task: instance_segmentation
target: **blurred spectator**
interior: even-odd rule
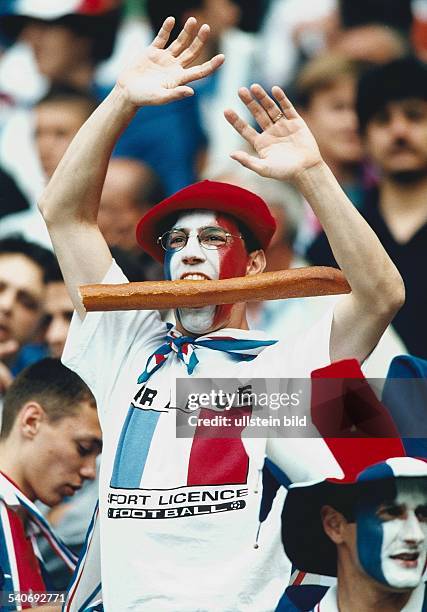
[[[342,53],[353,59],[376,63],[384,63],[402,55],[408,50],[409,44],[407,35],[411,16],[408,6],[408,0],[367,0],[360,3],[353,0],[315,0],[273,0],[262,30],[261,60],[262,80],[269,87],[275,84],[287,85],[292,82],[298,70],[305,62],[326,50]]]
[[[114,63],[104,67],[98,75],[95,69],[101,60],[111,53],[121,11],[108,9],[119,4],[118,0],[73,0],[66,6],[54,0],[45,0],[44,6],[14,3],[12,8],[0,6],[0,32],[10,32],[12,40],[19,34],[30,46],[39,71],[45,77],[42,85],[34,88],[34,93],[25,99],[26,104],[34,102],[42,96],[50,82],[71,84],[76,87],[88,89],[98,100],[103,99],[109,92],[117,76],[115,71],[123,69],[123,65],[144,44],[147,27],[139,23],[127,23],[126,32],[128,39],[120,38],[120,49]],[[167,106],[158,108],[149,107],[142,109],[119,141],[116,154],[136,158],[154,167],[169,194],[197,180],[199,159],[206,145],[206,137],[201,128],[197,104],[194,99],[187,99]],[[28,113],[21,110],[10,117],[4,128],[0,143],[0,160],[8,171],[25,187],[32,201],[36,200],[44,185],[31,150],[30,127]],[[8,58],[0,61],[0,88],[7,89],[15,75],[22,76],[22,66],[19,55],[13,69],[2,80],[2,67]],[[19,92],[29,90],[30,77],[26,82],[20,81],[16,88],[19,102]],[[34,68],[29,67],[29,73],[34,74]],[[11,10],[21,14],[10,15]],[[130,42],[133,46],[130,52]]]
[[[52,267],[46,289],[46,295],[44,307],[44,337],[49,349],[51,357],[60,358],[62,354],[71,320],[74,308],[65,285],[59,266],[56,261]]]
[[[427,307],[427,277],[418,271],[420,263],[426,259],[427,250],[427,66],[412,57],[408,57],[368,71],[361,79],[358,92],[357,109],[362,135],[369,155],[381,173],[378,188],[367,193],[361,212],[376,233],[403,277],[406,288],[406,302],[393,321],[396,330],[412,354],[427,358],[427,325],[424,320]],[[307,252],[311,262],[318,265],[337,265],[323,233]]]
[[[356,3],[352,0],[338,0],[339,18],[340,29],[329,40],[329,47],[355,60],[376,63],[386,63],[407,53],[409,49],[409,35],[412,22],[411,0],[360,0]]]
[[[128,279],[139,280],[152,280],[164,278],[161,266],[149,256],[142,251],[136,240],[135,228],[139,220],[148,210],[152,206],[163,198],[163,190],[156,176],[148,166],[136,160],[116,157],[110,160],[101,198],[98,220],[99,227],[110,247],[116,247],[115,257],[121,260],[127,268],[132,264],[122,260],[129,254],[128,260],[134,259],[139,265],[138,279],[130,270]]]
[[[409,43],[402,33],[395,29],[383,24],[374,23],[341,30],[336,36],[330,46],[330,49],[343,54],[352,59],[365,62],[383,64],[391,61],[406,54],[409,49]]]
[[[46,287],[46,292],[44,304],[43,337],[48,347],[49,353],[52,357],[60,358],[62,354],[73,314],[74,308],[65,285],[61,271],[56,259],[50,267],[49,278]],[[151,279],[149,272],[153,274],[157,267],[152,267],[148,262],[145,267],[136,255],[113,246],[111,251],[114,258],[126,273],[128,279],[133,282]],[[152,278],[159,278],[161,271]]]
[[[147,106],[140,109],[130,125],[123,133],[116,146],[112,156],[133,158],[149,165],[159,176],[167,196],[197,180],[204,157],[207,144],[206,135],[201,125],[200,115],[197,104],[197,95],[163,106]]]
[[[261,59],[260,63],[261,79],[266,86],[281,85],[287,86],[294,78],[295,74],[303,60],[314,56],[326,48],[329,39],[337,31],[339,24],[337,6],[337,0],[283,0],[272,0],[261,33],[261,43],[260,47]]]
[[[310,128],[319,146],[322,155],[342,187],[357,205],[361,199],[361,170],[360,166],[363,154],[361,141],[358,129],[358,122],[355,108],[357,80],[360,69],[358,64],[339,54],[323,54],[305,65],[297,77],[294,89],[295,104]]]
[[[240,10],[234,0],[147,0],[147,11],[152,28],[155,32],[167,16],[172,15],[176,18],[176,25],[172,35],[172,39],[181,28],[189,16],[194,16],[201,23],[209,23],[211,30],[209,38],[203,49],[203,55],[197,59],[201,62],[217,53],[224,53],[226,57],[224,65],[213,75],[192,84],[196,92],[195,99],[199,106],[203,127],[208,137],[208,149],[203,174],[207,176],[217,175],[227,171],[230,165],[229,154],[241,145],[241,139],[237,133],[225,128],[226,124],[223,114],[224,109],[239,104],[236,92],[239,86],[250,84],[254,80],[257,40],[255,36],[238,29]],[[247,118],[249,117],[245,107],[240,106],[241,114]]]
[[[36,148],[45,177],[50,179],[58,164],[76,133],[96,108],[98,103],[96,99],[83,90],[64,84],[53,85],[50,91],[34,106],[34,132]]]
[[[341,186],[356,206],[360,206],[363,194],[362,177],[362,157],[363,153],[355,107],[357,78],[360,71],[360,65],[340,54],[324,53],[318,57],[307,62],[297,76],[293,89],[295,104],[315,137],[323,157],[331,169]],[[306,247],[321,230],[320,224],[309,206],[304,202],[304,218],[298,229],[297,250],[303,253]]]
[[[0,120],[2,127],[0,146],[0,163],[13,177],[29,199],[30,205],[35,207],[35,202],[44,186],[44,178],[34,151],[30,107],[44,96],[53,84],[65,84],[82,89],[90,89],[95,96],[105,96],[105,91],[94,81],[96,65],[112,53],[116,33],[120,20],[119,0],[70,0],[66,3],[49,0],[39,2],[11,0],[7,2],[0,2],[0,35],[13,44],[0,60],[0,90],[15,101],[16,110]]]
[[[150,168],[146,165],[133,159],[114,157],[109,164],[101,198],[98,222],[101,230],[109,246],[116,246],[126,250],[140,253],[140,248],[137,244],[135,233],[135,228],[138,221],[152,205],[162,198],[158,192],[159,186],[158,181]]]
[[[61,557],[71,572],[77,559],[54,534],[34,503],[38,500],[49,506],[56,505],[66,497],[71,497],[80,489],[86,480],[94,480],[96,473],[96,458],[102,448],[101,431],[97,415],[95,399],[86,384],[76,374],[54,359],[44,359],[27,368],[17,377],[4,398],[2,429],[0,439],[0,503],[2,508],[0,524],[1,537],[0,542],[2,592],[44,592],[52,588],[34,536],[40,534],[56,555]]]
[[[21,87],[14,88],[14,83],[2,84],[2,89],[12,95],[23,96],[27,102],[35,102],[42,91],[55,82],[67,83],[76,87],[88,88],[93,85],[95,67],[100,62],[108,58],[112,53],[116,35],[120,20],[119,0],[107,0],[95,1],[73,0],[65,5],[54,0],[46,0],[42,3],[38,2],[18,2],[13,0],[2,4],[0,8],[0,30],[3,36],[12,43],[18,40],[30,48],[38,71],[43,78],[34,92],[21,91]]]
[[[40,183],[40,189],[52,175],[74,136],[98,105],[96,99],[84,91],[65,84],[57,84],[34,107],[34,123],[33,127],[34,141],[35,162],[40,166],[43,177]],[[30,210],[8,216],[0,222],[0,236],[5,236],[18,232],[30,240],[35,240],[44,246],[51,248],[51,242],[44,222],[37,208],[33,206]],[[31,166],[26,165],[20,170],[32,179]]]
[[[31,346],[24,346],[36,339],[36,334],[40,331],[46,290],[46,285],[54,257],[52,253],[35,244],[18,237],[0,240],[0,378],[3,389],[10,384],[11,374],[16,374],[27,365],[44,355],[44,350],[37,345]]]

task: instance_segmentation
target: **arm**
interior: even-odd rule
[[[400,275],[373,231],[345,195],[330,170],[321,157],[317,144],[307,126],[279,87],[273,87],[274,100],[258,85],[253,85],[250,91],[244,87],[239,92],[239,96],[249,109],[263,131],[259,134],[232,110],[225,111],[226,119],[256,151],[257,157],[242,151],[232,153],[232,158],[261,175],[293,183],[309,203],[322,224],[337,262],[351,286],[352,292],[341,299],[335,307],[330,344],[330,356],[332,361],[354,357],[362,361],[372,350],[404,301],[404,286]]]
[[[138,62],[127,69],[119,78],[113,90],[83,126],[75,137],[41,197],[39,207],[48,227],[52,242],[74,305],[82,319],[85,313],[77,291],[79,285],[101,282],[111,263],[111,254],[97,224],[97,217],[101,193],[111,152],[120,135],[141,106],[165,104],[193,94],[193,90],[185,84],[208,75],[221,65],[224,58],[220,55],[201,65],[188,68],[200,53],[209,33],[209,26],[203,25],[199,30],[195,18],[189,18],[179,36],[169,47],[165,48],[175,21],[169,17],[150,46],[144,51]]]

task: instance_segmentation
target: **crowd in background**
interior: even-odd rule
[[[0,7],[0,388],[3,395],[16,375],[27,366],[47,356],[61,357],[73,309],[36,202],[76,132],[112,87],[120,71],[145,47],[168,15],[175,16],[178,30],[190,14],[211,26],[211,36],[204,52],[207,58],[220,51],[227,59],[219,71],[195,84],[196,96],[169,105],[143,108],[122,135],[111,160],[101,198],[99,225],[116,259],[130,281],[161,279],[163,270],[136,245],[135,226],[141,215],[164,197],[200,179],[209,178],[246,187],[266,199],[277,222],[277,232],[267,252],[267,271],[312,265],[337,265],[324,234],[310,208],[290,185],[275,183],[246,173],[228,155],[242,146],[239,135],[227,125],[222,113],[227,107],[239,108],[238,88],[257,82],[269,88],[276,84],[284,87],[315,136],[322,155],[348,196],[374,229],[406,282],[406,302],[367,363],[366,374],[383,379],[394,356],[407,353],[427,360],[427,278],[422,267],[427,254],[427,64],[427,2],[422,0],[165,0],[117,0],[43,3],[2,0]],[[250,304],[249,323],[275,337],[295,336],[323,313],[335,297],[271,301]],[[50,510],[50,518],[71,546],[80,547],[95,497],[93,486],[72,502]],[[58,588],[64,588],[66,577],[58,575]]]

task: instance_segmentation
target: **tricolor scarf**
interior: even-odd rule
[[[153,373],[157,371],[165,362],[171,353],[175,352],[177,356],[186,366],[188,375],[191,375],[199,362],[196,353],[197,347],[208,348],[217,351],[225,352],[237,361],[250,361],[256,358],[259,353],[265,348],[274,344],[278,341],[235,338],[230,336],[202,336],[198,338],[184,336],[179,332],[169,323],[168,330],[165,341],[148,359],[144,370],[138,379],[138,383],[141,384],[147,381]]]
[[[164,343],[148,358],[144,370],[138,379],[138,384],[145,383],[165,362],[173,352],[186,366],[188,375],[192,375],[199,361],[196,354],[198,347],[208,348],[217,351],[225,352],[237,361],[250,361],[256,358],[259,353],[269,346],[276,344],[277,340],[263,340],[239,338],[215,335],[195,338],[182,335],[168,323],[168,332],[164,339]],[[94,612],[103,610],[102,599],[100,567],[100,544],[99,513],[97,505],[90,525],[82,553],[67,595],[67,600],[63,607],[64,612]]]
[[[34,503],[27,498],[12,481],[0,473],[0,566],[3,573],[1,590],[6,593],[23,591],[22,584],[26,572],[25,561],[16,552],[12,534],[11,516],[7,509],[14,511],[19,509],[24,512],[32,534],[39,533],[45,538],[53,550],[63,561],[72,572],[76,568],[77,557],[73,554],[59,537],[55,535],[49,524]],[[40,554],[33,534],[31,540],[35,556],[39,561],[41,569],[43,569],[43,561]],[[17,604],[17,610],[22,610],[21,606]]]

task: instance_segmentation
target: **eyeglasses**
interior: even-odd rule
[[[228,243],[230,238],[242,238],[242,235],[234,235],[219,227],[206,227],[201,229],[197,236],[200,245],[204,248],[210,250],[214,250],[222,248]],[[166,232],[156,240],[166,252],[176,252],[184,248],[188,241],[189,235],[186,231],[179,229],[173,229]]]

